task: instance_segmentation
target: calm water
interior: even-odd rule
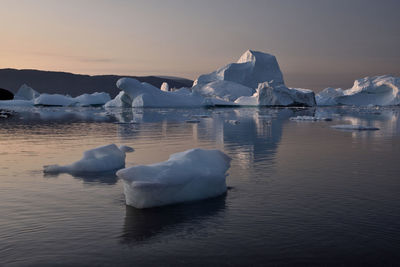
[[[373,109],[329,108],[307,109],[271,109],[129,110],[43,108],[23,110],[11,119],[1,119],[0,127],[0,265],[14,266],[39,265],[204,265],[400,265],[400,123],[400,108]],[[113,174],[75,177],[68,174],[49,176],[42,174],[42,166],[50,164],[67,164],[80,158],[84,150],[110,143],[123,144],[135,147],[135,152],[127,155],[126,165],[147,164],[165,160],[173,153],[196,147],[221,149],[233,158],[227,181],[229,189],[226,195],[209,200],[146,210],[138,210],[125,205],[122,183]],[[332,129],[331,125],[349,123],[379,127],[380,131],[343,131]],[[288,119],[293,116],[314,114],[332,117],[334,121],[306,122],[295,122]],[[196,125],[184,122],[192,115],[210,115]],[[137,124],[115,123],[134,120]]]

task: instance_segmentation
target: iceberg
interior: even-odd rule
[[[284,84],[283,76],[282,74],[275,56],[262,52],[247,50],[239,59],[236,63],[229,64],[213,72],[199,76],[194,82],[193,86],[198,85],[204,85],[208,83],[220,80],[233,82],[252,88],[257,88],[258,84],[264,82],[273,80],[277,84]]]
[[[289,88],[282,84],[277,85],[273,82],[271,83],[265,82],[259,84],[257,89],[253,96],[248,97],[244,96],[238,98],[235,102],[236,104],[244,106],[306,106],[310,107],[316,105],[315,100],[315,95],[312,90],[296,88]]]
[[[306,116],[301,116],[291,117],[290,120],[293,121],[332,121],[332,118],[326,117],[312,116],[308,116],[304,115]]]
[[[316,97],[318,105],[344,105],[367,106],[372,106],[379,105],[377,106],[400,105],[400,96],[399,92],[400,84],[400,77],[394,77],[390,75],[382,75],[384,76],[367,77],[356,80],[352,88],[345,90],[328,88],[319,93]]]
[[[132,107],[145,107],[158,108],[181,107],[201,107],[207,105],[205,102],[205,98],[194,92],[187,93],[177,92],[165,92],[147,83],[143,82],[142,83],[135,79],[131,78],[122,78],[117,81],[117,87],[124,93],[119,95],[111,102],[106,102],[106,107],[116,106],[117,107],[121,107],[125,105]]]
[[[122,146],[119,148],[114,144],[110,144],[85,151],[81,159],[71,164],[62,166],[58,165],[50,165],[44,166],[44,173],[53,173],[51,174],[64,173],[78,174],[85,173],[94,173],[110,171],[117,170],[125,167],[125,153],[133,151],[133,148]]]
[[[48,94],[44,93],[34,99],[34,105],[49,106],[73,106],[77,104],[79,102],[72,98],[73,97],[57,94]]]
[[[32,100],[38,97],[40,94],[32,88],[25,84],[23,84],[14,96],[14,100]]]
[[[230,167],[231,158],[219,150],[206,150],[197,148],[178,153],[172,154],[167,161],[148,165],[141,165],[119,170],[116,175],[123,179],[124,189],[126,204],[138,208],[147,208],[167,205],[177,203],[204,199],[218,196],[226,192],[226,172]]]
[[[109,94],[104,92],[94,92],[96,93],[88,94],[83,94],[79,96],[74,98],[75,101],[77,101],[79,106],[101,106],[105,104],[109,101],[111,100],[111,98]]]

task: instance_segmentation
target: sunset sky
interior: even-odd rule
[[[2,22],[0,29],[0,68],[26,68],[62,71],[87,74],[158,75],[180,76],[192,79],[203,73],[207,73],[227,63],[236,61],[246,49],[258,50],[274,54],[277,58],[289,86],[309,87],[340,86],[350,84],[354,79],[369,75],[390,74],[400,76],[400,0],[371,1],[367,0],[307,0],[245,1],[227,0],[199,1],[185,0],[155,1],[99,0],[95,1],[9,0],[0,0],[0,15]]]

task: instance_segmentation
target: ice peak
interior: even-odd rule
[[[275,58],[273,55],[266,53],[249,49],[243,53],[237,62],[238,63],[254,62],[258,59],[264,58],[266,59],[267,57],[270,61],[272,59],[270,58]]]

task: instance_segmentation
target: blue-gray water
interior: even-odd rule
[[[399,249],[400,245],[400,112],[400,108],[368,109],[339,108],[297,109],[223,109],[175,110],[171,109],[108,111],[98,108],[75,109],[67,108],[31,108],[21,111],[10,119],[1,119],[0,125],[0,265],[12,266],[59,265],[222,265],[398,265],[400,261]],[[233,158],[227,181],[229,189],[226,195],[214,199],[147,210],[139,210],[125,205],[122,183],[113,174],[75,177],[68,174],[53,176],[42,175],[42,166],[55,163],[66,164],[81,158],[83,151],[109,143],[123,144],[135,147],[135,152],[127,154],[126,167],[166,160],[170,154],[196,147],[221,149]],[[332,129],[330,125],[351,123],[379,127],[380,131],[343,131]],[[288,119],[293,116],[314,114],[331,117],[334,121],[296,122]],[[192,115],[210,115],[195,125],[184,122]],[[117,123],[133,121],[137,124]]]

